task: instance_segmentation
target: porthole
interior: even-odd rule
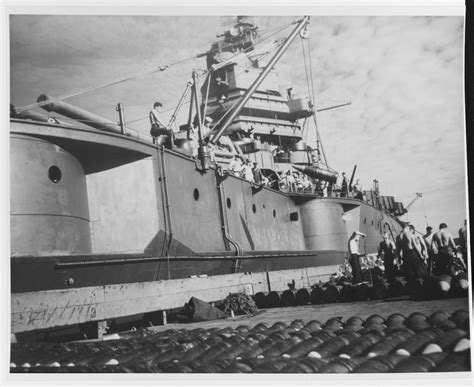
[[[227,198],[226,202],[228,210],[229,209],[231,208],[231,199],[229,198]]]
[[[273,216],[275,219],[276,215],[276,211],[277,210],[273,209]]]
[[[264,203],[262,206],[263,210],[264,209],[266,208]]]
[[[371,223],[372,227],[374,225],[374,221],[372,219]]]
[[[200,194],[198,189],[196,187],[193,192],[193,196],[196,202],[197,200],[198,202]]]
[[[48,171],[48,176],[51,181],[55,183],[57,183],[61,180],[62,176],[62,173],[60,169],[56,166],[51,166]]]
[[[364,218],[364,224],[366,224],[366,218]]]
[[[257,209],[255,204],[252,204],[252,210],[255,215]]]

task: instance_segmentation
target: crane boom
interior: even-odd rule
[[[415,197],[412,200],[405,208],[405,209],[407,212],[409,208],[413,205],[416,200],[422,197],[422,193],[421,192],[417,192]]]

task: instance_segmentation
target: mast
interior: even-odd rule
[[[215,144],[231,124],[236,117],[255,91],[275,65],[300,31],[302,30],[309,20],[310,16],[304,16],[299,22],[297,26],[278,50],[251,86],[244,94],[238,104],[234,107],[232,112],[223,124],[219,130],[210,141],[211,144]]]

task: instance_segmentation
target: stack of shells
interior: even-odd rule
[[[469,313],[460,309],[451,315],[441,311],[436,312],[429,316],[416,312],[407,317],[400,313],[395,313],[385,318],[379,315],[373,315],[364,320],[354,316],[345,321],[341,318],[333,317],[324,324],[316,320],[309,321],[295,320],[289,324],[278,322],[270,326],[260,323],[252,327],[242,325],[235,328],[186,329],[170,330],[158,333],[150,329],[122,333],[114,340],[86,342],[12,344],[10,372],[46,373],[60,372],[79,373],[149,372],[156,373],[369,373],[470,371]]]
[[[445,276],[431,278],[426,281],[419,279],[414,280],[408,283],[401,277],[397,277],[393,282],[389,283],[384,280],[380,281],[376,281],[372,284],[368,283],[363,283],[356,285],[346,281],[330,282],[315,285],[310,288],[303,288],[296,290],[289,289],[284,291],[258,292],[254,296],[254,301],[259,309],[266,308],[285,307],[312,304],[328,304],[340,302],[347,302],[375,300],[410,296],[415,299],[441,299],[451,297],[462,297],[468,295],[468,289],[460,287],[456,281],[450,281],[448,287]]]

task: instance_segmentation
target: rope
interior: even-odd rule
[[[312,67],[311,50],[310,42],[308,36],[307,41],[307,45],[309,68],[309,74],[308,71],[308,64],[306,60],[306,52],[304,42],[305,39],[301,39],[303,54],[306,80],[308,91],[309,96],[312,104],[311,109],[313,109],[315,102],[315,92]],[[318,127],[317,120],[315,112],[314,111],[313,118],[317,137],[318,151],[318,156],[322,153],[324,163],[328,169],[331,169],[328,164]]]

